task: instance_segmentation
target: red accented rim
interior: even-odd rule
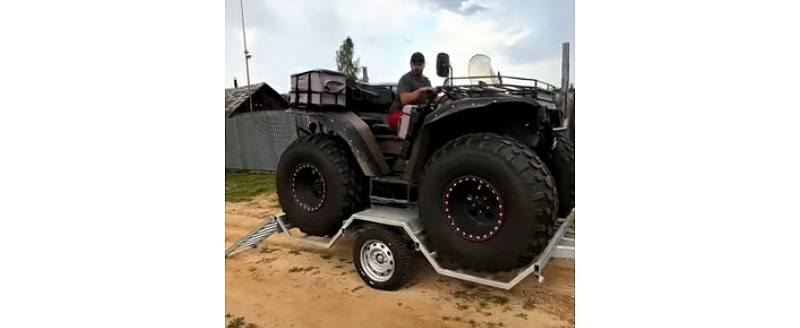
[[[308,164],[302,164],[295,169],[292,176],[292,181],[291,185],[293,198],[294,202],[307,211],[313,212],[319,210],[323,205],[325,201],[327,188],[320,172],[314,167]]]
[[[461,237],[469,241],[482,242],[492,239],[499,231],[505,221],[505,205],[500,194],[494,186],[487,181],[477,176],[462,176],[451,181],[447,187],[443,199],[443,206],[446,221],[451,230]]]

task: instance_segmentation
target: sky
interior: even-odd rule
[[[344,39],[350,35],[355,45],[355,57],[360,57],[361,66],[367,66],[370,83],[385,82],[396,83],[402,74],[408,72],[410,55],[417,51],[424,53],[427,63],[424,74],[430,78],[433,85],[441,85],[443,81],[435,72],[436,55],[441,52],[448,52],[455,76],[466,76],[469,59],[476,54],[489,55],[494,71],[506,75],[534,78],[559,86],[561,82],[561,55],[563,42],[570,42],[570,80],[575,86],[575,39],[574,0],[308,0],[243,0],[247,47],[250,52],[250,83],[265,82],[281,93],[289,91],[290,75],[312,69],[336,69],[335,54]],[[235,77],[241,86],[246,84],[242,22],[240,0],[226,0],[225,87],[231,88]]]

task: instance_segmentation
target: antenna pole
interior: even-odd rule
[[[243,4],[243,0],[240,0],[240,5],[242,22],[244,50],[245,58],[246,72],[248,88],[248,101],[251,114],[253,110],[252,101],[252,95],[250,79],[249,64],[249,60],[251,56],[247,48],[246,37],[245,24]]]

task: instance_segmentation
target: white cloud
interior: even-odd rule
[[[265,81],[275,88],[285,92],[288,88],[290,74],[317,68],[335,69],[335,52],[348,35],[353,38],[361,64],[369,67],[370,80],[374,82],[394,82],[408,70],[408,59],[414,51],[422,51],[428,60],[427,74],[435,84],[443,82],[435,74],[435,59],[438,52],[449,52],[456,76],[466,74],[468,60],[473,54],[482,53],[491,56],[495,70],[508,75],[517,75],[538,78],[557,85],[560,80],[560,41],[574,42],[574,33],[565,40],[553,41],[563,37],[553,36],[554,26],[542,26],[535,20],[506,18],[524,16],[517,8],[533,8],[528,2],[537,0],[489,1],[485,0],[451,1],[411,0],[374,0],[370,1],[346,0],[336,2],[309,0],[245,0],[245,13],[248,30],[248,45],[253,56],[251,60],[251,82]],[[244,69],[239,2],[235,0],[226,0],[226,87],[232,86],[233,75],[244,82]],[[457,10],[477,6],[487,8],[465,16]],[[543,7],[554,6],[551,2],[545,1]],[[540,16],[548,13],[536,12]]]

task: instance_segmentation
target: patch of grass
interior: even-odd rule
[[[244,317],[237,317],[232,319],[226,324],[226,328],[259,328],[259,326],[253,323],[245,323]],[[226,318],[231,318],[230,314],[226,314]]]
[[[295,250],[290,250],[288,253],[288,254],[293,255],[297,255],[302,254],[299,251]]]
[[[243,328],[245,324],[244,321],[244,317],[237,317],[232,319],[227,323],[226,328]]]
[[[526,310],[530,310],[534,309],[534,301],[530,298],[528,298],[523,304],[522,308]]]
[[[321,257],[323,260],[328,260],[332,258],[332,255],[328,254],[322,254]]]
[[[316,270],[319,268],[314,266],[310,266],[308,267],[294,267],[289,270],[289,272],[293,273],[298,272],[307,272],[312,270]]]
[[[505,323],[503,322],[490,322],[484,321],[485,326],[488,328],[494,328],[501,327],[505,327]]]
[[[225,202],[243,202],[252,200],[255,197],[264,194],[276,192],[275,178],[276,179],[275,173],[269,172],[234,172],[226,171],[225,182]]]
[[[526,313],[519,313],[515,315],[515,317],[519,317],[524,319],[527,320],[528,316]]]
[[[479,288],[473,288],[468,287],[467,286],[468,290],[459,290],[452,293],[455,298],[459,298],[468,302],[473,303],[478,303],[479,307],[483,308],[488,306],[490,303],[498,305],[505,305],[509,302],[509,298],[505,296],[501,295],[496,295]]]
[[[269,263],[275,260],[274,258],[270,258],[264,257],[255,262],[257,264]]]

